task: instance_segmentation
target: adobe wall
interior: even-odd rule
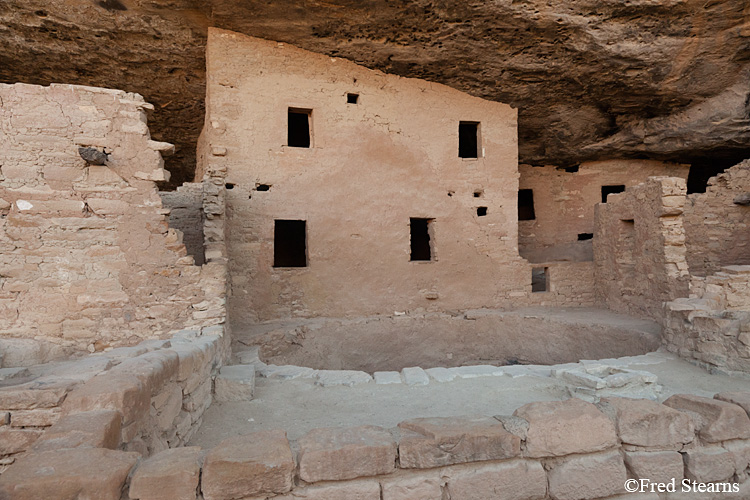
[[[722,266],[750,264],[750,207],[733,203],[737,197],[750,193],[750,160],[745,161],[710,179],[705,193],[695,193],[688,196],[685,208],[685,222],[687,253],[687,258],[691,274],[697,276],[706,276],[716,273]]]
[[[283,430],[270,430],[228,439],[207,451],[194,447],[163,451],[138,463],[138,454],[111,450],[112,446],[47,450],[43,447],[20,458],[0,477],[0,496],[19,498],[48,498],[60,494],[62,486],[84,496],[93,495],[102,500],[118,500],[123,489],[132,500],[162,499],[167,484],[173,496],[186,499],[227,500],[242,498],[253,500],[353,500],[461,500],[499,498],[539,500],[656,499],[663,496],[649,491],[629,494],[642,481],[664,484],[675,498],[742,499],[750,495],[750,393],[720,393],[711,398],[677,394],[660,404],[648,399],[605,398],[595,405],[578,399],[530,403],[517,409],[513,415],[413,419],[401,422],[394,430],[371,426],[315,429],[291,443]],[[85,477],[96,469],[95,483]],[[71,438],[63,432],[58,438]]]
[[[366,69],[349,62],[303,51],[287,45],[214,29],[209,31],[207,55],[207,120],[199,146],[200,173],[210,164],[226,170],[227,232],[232,292],[230,307],[235,328],[260,320],[298,316],[355,316],[405,310],[436,310],[496,307],[522,301],[530,294],[530,269],[517,253],[517,160],[516,111],[504,104],[484,101],[434,83],[397,77]],[[307,268],[273,268],[274,219],[307,220]],[[410,262],[410,217],[432,218],[433,262]],[[312,109],[312,148],[287,147],[287,112],[289,108]],[[458,156],[459,121],[481,122],[480,159],[463,159]],[[347,104],[347,93],[358,93],[359,104]],[[487,216],[477,216],[477,207],[487,207]],[[259,185],[271,186],[268,191],[257,191]]]
[[[167,178],[160,153],[170,151],[171,145],[150,140],[145,110],[150,107],[139,95],[113,90],[54,84],[48,87],[20,84],[0,86],[0,247],[0,340],[6,353],[4,366],[29,365],[74,352],[105,350],[116,346],[137,344],[142,339],[167,337],[172,330],[223,323],[225,316],[226,274],[224,262],[217,260],[198,268],[187,254],[179,231],[170,227],[154,182]],[[103,148],[110,155],[105,166],[88,165],[78,154],[78,147]]]
[[[594,259],[595,263],[595,290],[597,304],[615,311],[653,319],[661,323],[664,302],[688,295],[690,278],[685,255],[685,231],[682,217],[686,196],[686,183],[684,179],[669,177],[651,177],[645,182],[616,195],[610,195],[607,204],[597,204],[595,211]]]
[[[570,171],[551,165],[541,167],[519,164],[519,189],[533,189],[535,220],[519,220],[519,251],[522,257],[536,263],[555,261],[593,261],[592,239],[579,241],[578,234],[594,234],[594,206],[602,201],[602,186],[622,185],[630,187],[645,181],[649,176],[670,176],[688,179],[689,165],[647,160],[629,160],[623,159],[581,163],[576,171]]]

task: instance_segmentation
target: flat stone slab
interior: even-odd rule
[[[131,480],[129,492],[129,498],[136,500],[163,500],[167,498],[177,498],[185,500],[195,500],[200,476],[200,447],[184,447],[165,450],[152,456],[139,464]]]
[[[410,386],[423,385],[429,385],[429,377],[423,368],[417,367],[402,368],[401,374],[405,383]]]
[[[311,368],[292,365],[267,365],[263,364],[262,366],[256,364],[256,368],[260,376],[271,379],[289,380],[303,378],[314,378],[317,372],[318,371]]]
[[[344,480],[367,476],[375,476],[394,472],[397,446],[391,434],[383,428],[374,426],[361,426],[359,427],[314,429],[298,440],[300,478],[307,482],[314,482],[326,480]]]
[[[492,417],[476,416],[474,417],[441,417],[412,419],[399,423],[398,427],[403,431],[399,444],[399,452],[401,468],[431,468],[454,464],[487,460],[496,460],[520,456],[521,438],[507,431],[501,422]]]
[[[681,450],[685,444],[692,442],[695,436],[694,426],[688,414],[650,400],[622,398],[605,398],[601,400],[602,408],[611,408],[620,440],[625,444],[647,448],[670,450]]]
[[[253,399],[255,380],[255,368],[251,365],[232,365],[222,367],[218,375],[216,376],[214,389],[215,397],[218,402],[241,401],[248,401]]]
[[[453,381],[457,376],[456,374],[449,369],[444,367],[433,367],[425,370],[429,377],[437,382],[444,383]]]
[[[492,376],[500,376],[504,375],[503,368],[490,365],[474,365],[472,366],[466,366],[451,368],[449,369],[459,377],[465,379]]]
[[[401,376],[399,372],[393,371],[386,371],[384,372],[374,372],[373,376],[376,384],[386,385],[391,384],[401,384],[402,382]]]
[[[97,410],[67,415],[63,417],[45,431],[41,438],[34,443],[33,447],[34,451],[49,451],[67,448],[99,448],[116,449],[120,446],[121,434],[121,415],[119,411],[111,410]]]
[[[318,370],[315,376],[315,384],[325,387],[336,386],[352,386],[369,383],[373,381],[373,377],[365,372],[349,370]]]
[[[743,408],[732,403],[693,395],[677,394],[667,399],[663,404],[678,410],[688,412],[698,415],[700,421],[696,423],[696,428],[700,437],[704,440],[710,442],[717,442],[735,439],[750,439],[750,419]]]
[[[19,500],[62,499],[84,498],[102,500],[120,500],[122,488],[129,473],[139,457],[138,453],[115,451],[106,449],[88,448],[78,448],[49,451],[29,454],[21,458],[0,476],[0,498]]]
[[[231,500],[268,494],[286,493],[292,489],[295,469],[295,464],[285,432],[280,430],[269,430],[241,436],[235,436],[223,441],[209,452],[205,458],[201,482],[201,487],[205,500]]]

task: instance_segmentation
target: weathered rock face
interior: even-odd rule
[[[120,88],[141,93],[157,106],[150,121],[155,138],[178,144],[178,154],[170,158],[173,184],[191,179],[194,166],[194,146],[203,118],[205,32],[209,25],[294,44],[309,50],[347,58],[374,69],[440,82],[481,97],[509,103],[519,109],[520,155],[523,163],[567,164],[616,156],[635,156],[691,162],[705,159],[734,161],[745,157],[750,144],[747,98],[750,90],[750,5],[734,0],[635,0],[625,3],[613,0],[528,1],[390,0],[289,1],[285,2],[209,0],[9,0],[0,4],[0,81],[38,83],[63,82]]]

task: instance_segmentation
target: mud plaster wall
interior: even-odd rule
[[[697,276],[705,276],[718,272],[721,266],[750,264],[750,207],[733,204],[735,197],[750,192],[750,161],[745,161],[710,179],[705,193],[696,193],[688,196],[685,211],[685,222],[687,253],[687,258],[691,274]]]
[[[429,310],[503,305],[530,293],[530,267],[517,255],[517,162],[516,111],[503,104],[484,101],[436,84],[387,75],[344,61],[306,52],[293,47],[218,30],[210,30],[208,46],[207,118],[198,157],[227,169],[227,229],[232,295],[233,326],[253,321],[293,316],[347,316],[421,308]],[[274,219],[306,219],[308,268],[273,268]],[[409,217],[432,218],[433,262],[410,262]],[[287,145],[287,108],[311,109],[312,148],[292,148]],[[480,159],[469,160],[458,157],[458,121],[481,122]],[[359,104],[347,104],[347,92],[359,94]],[[487,207],[487,216],[477,217],[479,206]],[[269,191],[256,191],[258,183],[271,186]]]
[[[667,175],[687,179],[689,169],[688,165],[646,160],[626,160],[622,159],[581,163],[576,172],[569,172],[552,165],[537,167],[523,164],[519,166],[520,175],[519,189],[533,189],[535,220],[519,220],[519,251],[522,257],[537,263],[560,260],[577,261],[593,260],[592,240],[578,241],[578,234],[594,233],[594,206],[602,201],[602,186],[620,185],[633,186],[644,181],[650,176]]]
[[[596,205],[594,249],[596,302],[614,311],[655,319],[658,323],[663,315],[663,302],[688,295],[689,277],[685,253],[685,234],[682,217],[686,195],[686,183],[684,179],[668,177],[652,177],[645,182],[616,195],[610,195],[608,203]]]
[[[169,227],[180,230],[183,235],[182,241],[185,245],[188,254],[194,258],[196,265],[201,265],[205,262],[204,249],[204,240],[203,227],[204,223],[203,206],[203,187],[201,183],[185,183],[174,191],[159,192],[163,206],[170,209],[169,220]]]
[[[220,263],[197,267],[186,253],[179,230],[170,229],[154,181],[165,178],[161,153],[172,146],[150,140],[144,109],[150,106],[138,95],[120,91],[64,85],[45,87],[18,84],[0,86],[0,205],[0,342],[27,342],[30,338],[56,346],[42,357],[78,350],[98,351],[117,345],[131,345],[145,338],[164,337],[173,329],[222,323],[224,318],[225,268]],[[106,166],[90,166],[78,155],[78,146],[105,148],[110,155]],[[12,364],[39,363],[47,359],[26,358],[21,353]]]

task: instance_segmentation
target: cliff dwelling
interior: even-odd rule
[[[0,499],[129,500],[636,500],[750,498],[750,123],[747,53],[750,11],[731,2],[636,2],[613,6],[407,2],[246,4],[238,7],[216,0],[202,6],[121,0],[23,5],[12,2],[0,14],[10,35],[0,42],[0,256]],[[25,52],[39,55],[26,68],[18,59]],[[134,70],[148,58],[154,71]]]

